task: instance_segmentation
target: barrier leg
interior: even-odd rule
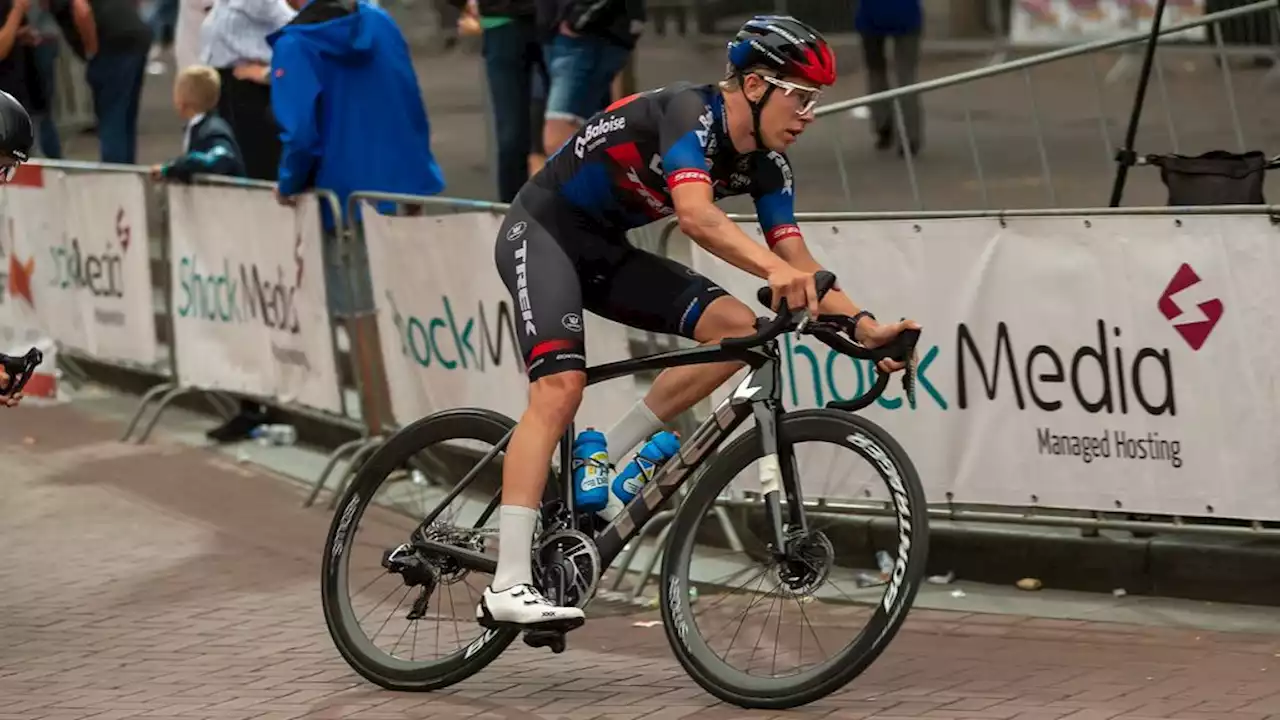
[[[153,387],[145,393],[140,401],[137,409],[131,419],[126,429],[120,439],[121,442],[127,442],[137,424],[154,398],[173,389],[174,383],[162,383]]]
[[[150,420],[141,432],[141,434],[134,444],[140,444],[144,443],[158,422],[165,408],[180,396],[193,392],[199,392],[199,388],[187,387],[175,387],[170,390],[159,400],[155,411]]]
[[[647,584],[659,560],[664,553],[663,547],[674,522],[668,522],[658,535],[655,541],[655,549],[635,583],[631,593],[631,600],[639,598]]]
[[[675,510],[663,510],[655,515],[641,530],[631,542],[623,554],[619,559],[617,572],[612,580],[608,589],[612,591],[617,591],[621,585],[623,578],[630,569],[646,535],[660,522],[665,522],[668,527],[675,514]]]
[[[327,464],[317,478],[309,495],[303,503],[303,508],[308,508],[313,505],[318,495],[323,488],[329,477],[339,461],[345,456],[352,453],[355,449],[368,442],[368,438],[362,438],[342,444],[329,455]]]
[[[214,410],[225,420],[235,416],[239,411],[239,404],[235,399],[225,393],[217,392],[208,392],[205,397]]]
[[[64,372],[64,376],[77,390],[81,387],[89,380],[89,376],[77,362],[71,358],[64,355],[59,355],[58,360],[58,365]]]
[[[336,508],[338,500],[346,491],[351,481],[368,457],[384,440],[381,436],[367,439],[363,445],[355,451],[348,467],[344,472],[339,487],[332,495],[328,504],[328,509],[332,511]]]
[[[743,553],[745,549],[738,534],[736,529],[723,506],[718,501],[713,510],[729,545],[732,552],[737,553]]]

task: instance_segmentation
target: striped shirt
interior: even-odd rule
[[[271,63],[271,49],[266,40],[267,36],[292,20],[297,13],[285,0],[216,0],[212,10],[205,19],[201,28],[201,62],[215,68],[227,68],[243,62]]]

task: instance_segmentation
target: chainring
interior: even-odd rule
[[[598,550],[590,537],[577,530],[561,529],[552,532],[542,537],[535,550],[536,572],[541,590],[550,601],[559,606],[584,608],[596,594],[603,569]]]

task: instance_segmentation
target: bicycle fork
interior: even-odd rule
[[[775,561],[786,558],[788,532],[807,532],[808,528],[804,513],[802,495],[797,475],[794,448],[779,428],[784,412],[782,400],[781,366],[775,355],[748,379],[759,378],[752,390],[764,390],[764,397],[751,399],[752,413],[759,429],[762,454],[759,464],[759,477],[762,496],[773,535],[772,549]],[[785,494],[788,504],[788,516],[784,526],[780,494]]]

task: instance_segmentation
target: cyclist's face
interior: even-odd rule
[[[765,87],[772,87],[772,91],[761,112],[761,131],[762,139],[769,150],[786,151],[814,119],[813,113],[821,93],[820,89],[795,78],[777,78],[760,76]]]

